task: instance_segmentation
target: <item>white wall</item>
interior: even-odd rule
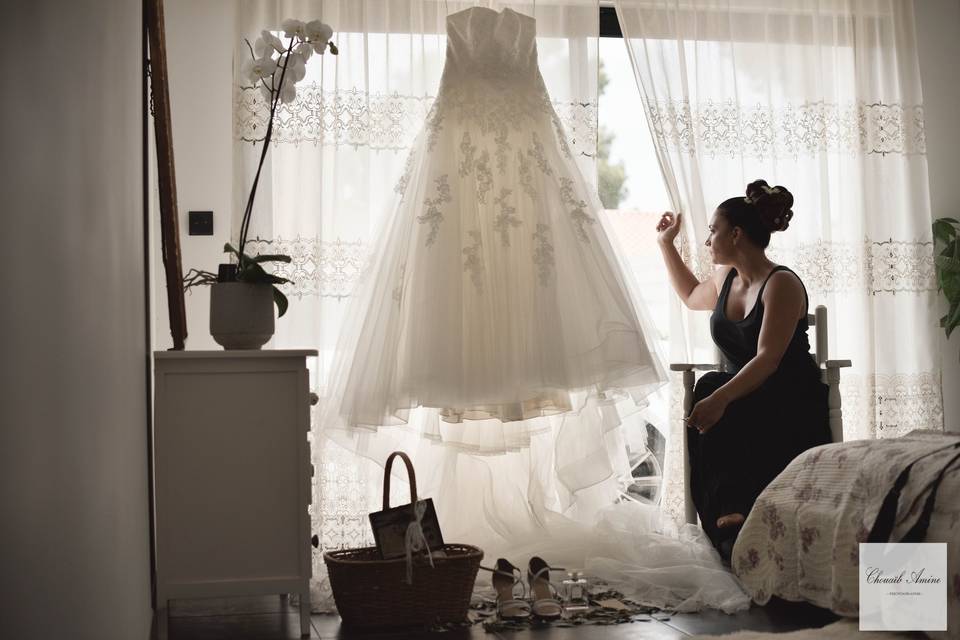
[[[4,4],[0,69],[3,85],[0,118],[3,241],[0,317],[3,352],[0,380],[0,635],[4,639],[147,640],[151,622],[147,472],[147,351],[143,249],[141,105],[141,3],[115,0],[65,2],[37,0]]]
[[[925,125],[932,211],[934,218],[945,217],[960,218],[960,168],[960,121],[957,116],[960,107],[960,0],[918,0],[914,3],[922,88],[924,97]],[[947,430],[960,432],[960,331],[955,331],[948,343],[940,330],[940,343],[943,360],[943,374],[942,385],[944,398],[945,426]],[[941,315],[948,310],[943,302]]]
[[[228,261],[221,248],[229,241],[231,220],[233,155],[232,146],[232,61],[235,27],[235,0],[165,0],[168,65],[181,242],[183,272],[196,268],[216,272],[218,263]],[[209,335],[209,287],[195,287],[185,295],[188,333],[186,348],[190,350],[221,349]],[[156,308],[155,343],[157,349],[168,349],[172,344],[169,329],[165,282],[159,248],[159,230],[155,220],[155,294]],[[214,236],[191,236],[187,235],[189,210],[214,210]]]

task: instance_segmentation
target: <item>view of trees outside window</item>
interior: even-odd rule
[[[598,188],[600,200],[606,209],[618,209],[621,203],[627,195],[625,166],[622,160],[615,163],[610,161],[610,151],[616,134],[601,122],[598,129],[597,167],[598,173]],[[598,94],[602,100],[610,79],[606,73],[602,57],[599,64],[598,83]]]
[[[600,38],[600,55],[597,164],[599,197],[606,210],[604,221],[615,247],[632,276],[656,330],[654,338],[664,356],[668,356],[669,296],[673,295],[656,241],[655,226],[660,216],[670,206],[633,72],[623,39],[618,38]],[[630,417],[624,433],[633,470],[623,489],[630,497],[643,501],[659,502],[665,442],[669,416],[669,391],[665,386],[650,398],[650,406]]]
[[[649,128],[646,122],[642,103],[625,44],[621,38],[604,38],[599,41],[600,68],[598,81],[599,111],[598,167],[601,201],[607,209],[634,210],[660,213],[670,208],[669,199],[662,178]]]

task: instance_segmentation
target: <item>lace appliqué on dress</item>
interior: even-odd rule
[[[443,174],[435,179],[437,196],[433,198],[427,198],[423,201],[427,211],[428,212],[416,218],[422,224],[430,224],[430,229],[426,241],[426,246],[430,246],[435,242],[439,229],[440,225],[444,218],[441,209],[441,205],[452,201],[451,191],[447,174]]]
[[[471,143],[469,131],[464,131],[460,145],[461,158],[459,166],[459,177],[467,177],[473,170],[475,160],[474,157],[476,153],[477,147]]]
[[[395,193],[399,194],[401,201],[403,200],[408,185],[413,172],[413,167],[416,154],[412,152],[407,155],[403,172],[400,178],[394,188]]]
[[[501,235],[501,242],[504,247],[509,247],[510,244],[508,232],[511,227],[517,227],[521,225],[523,221],[516,217],[516,208],[508,203],[508,199],[512,193],[512,190],[505,188],[501,188],[500,195],[495,198],[495,202],[500,208],[500,214],[496,216],[493,227]]]
[[[545,287],[550,284],[554,261],[554,248],[551,242],[550,235],[550,229],[548,225],[539,222],[536,227],[536,232],[532,234],[535,245],[533,257],[533,261],[538,270],[538,278],[541,286]]]
[[[533,176],[530,165],[522,151],[517,151],[517,162],[519,178],[519,182],[524,192],[535,202],[537,201],[537,191],[533,184]]]
[[[587,206],[585,202],[574,197],[574,188],[573,181],[563,176],[560,180],[560,195],[563,202],[572,207],[569,213],[575,225],[577,234],[581,241],[589,243],[589,236],[587,235],[585,225],[593,224],[597,221],[585,211]]]
[[[505,172],[508,152],[511,146],[507,140],[507,131],[505,127],[498,131],[494,139],[496,146],[496,152],[495,152],[499,174],[504,176]]]
[[[476,158],[477,146],[472,144],[469,132],[464,132],[460,145],[460,151],[462,155],[459,165],[459,174],[461,178],[467,177],[475,172],[476,189],[478,203],[486,204],[486,195],[492,187],[493,177],[489,164],[490,154],[485,148]]]
[[[483,266],[481,256],[482,244],[481,233],[477,230],[470,230],[467,235],[474,241],[471,245],[463,249],[462,252],[465,257],[463,269],[470,272],[472,281],[479,294],[483,292],[483,283],[482,278]]]
[[[528,155],[535,159],[542,173],[548,176],[552,176],[554,172],[545,158],[544,149],[543,145],[536,133],[533,131],[531,148],[527,150]]]

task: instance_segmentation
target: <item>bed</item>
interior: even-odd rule
[[[928,498],[934,492],[935,496],[925,536],[915,541],[947,543],[947,570],[948,632],[927,632],[931,638],[960,638],[960,434],[917,429],[898,438],[842,442],[815,447],[798,456],[760,495],[743,526],[732,552],[731,567],[754,602],[765,605],[773,595],[791,601],[806,601],[848,617],[859,616],[859,542],[900,541],[920,522]],[[898,499],[886,499],[899,478],[902,485]],[[908,474],[902,472],[912,464]]]

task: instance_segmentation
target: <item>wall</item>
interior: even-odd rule
[[[960,188],[956,182],[960,165],[960,122],[957,118],[960,95],[957,67],[960,62],[960,0],[919,0],[914,3],[922,87],[924,96],[925,125],[932,211],[934,218],[945,217],[960,218]],[[960,433],[960,331],[955,331],[948,342],[940,331],[940,344],[943,361],[942,385],[945,405],[945,429]],[[938,317],[947,311],[945,302]]]
[[[183,272],[193,268],[216,272],[218,263],[227,261],[222,249],[230,237],[233,159],[232,138],[232,64],[236,1],[232,0],[165,0],[168,63]],[[188,333],[186,348],[190,350],[221,349],[209,335],[209,287],[195,287],[185,295]],[[156,349],[168,349],[172,344],[167,313],[166,291],[160,254],[159,229],[154,215],[155,285],[156,323],[154,329]],[[189,210],[214,210],[214,236],[191,236],[187,235]]]
[[[144,284],[141,115],[141,3],[115,0],[65,2],[37,0],[3,4],[1,74],[4,84],[0,113],[3,195],[4,275],[1,279],[3,356],[0,372],[0,637],[21,640],[44,638],[147,640],[151,623],[147,471],[147,345]]]

